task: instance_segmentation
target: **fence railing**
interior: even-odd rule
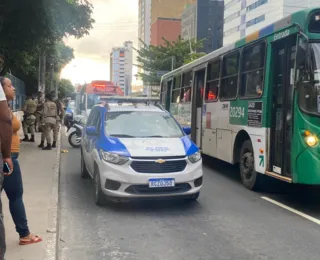
[[[11,102],[11,107],[13,112],[21,110],[26,98],[25,83],[21,80],[13,75],[9,74],[5,76],[10,79],[12,81],[12,85],[13,85],[15,89],[16,95],[15,99]]]

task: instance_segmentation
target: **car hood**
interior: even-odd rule
[[[119,138],[119,140],[126,148],[132,157],[158,157],[179,156],[186,156],[186,151],[185,146],[183,142],[180,138]]]

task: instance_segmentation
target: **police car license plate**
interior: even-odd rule
[[[160,179],[149,179],[149,188],[153,188],[170,187],[174,187],[175,185],[175,179],[173,178],[162,178]]]

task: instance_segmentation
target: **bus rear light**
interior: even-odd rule
[[[262,155],[264,153],[264,149],[260,148],[259,151]]]

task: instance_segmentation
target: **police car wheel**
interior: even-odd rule
[[[104,206],[107,202],[107,197],[103,192],[101,186],[100,175],[99,171],[96,166],[95,169],[94,177],[95,193],[95,204],[99,206]]]
[[[88,171],[87,170],[84,160],[83,155],[81,150],[81,177],[84,179],[88,179],[90,176]]]

